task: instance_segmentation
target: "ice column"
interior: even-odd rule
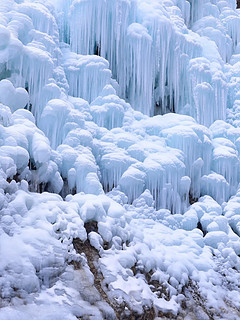
[[[125,96],[128,98],[131,104],[135,109],[140,111],[147,115],[151,114],[152,104],[152,76],[152,62],[151,64],[152,56],[152,39],[148,32],[146,28],[141,25],[137,23],[133,23],[128,27],[127,34],[127,45],[126,56],[125,61],[126,65],[124,69],[125,77],[123,86],[126,90]]]

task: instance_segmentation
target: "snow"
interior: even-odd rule
[[[25,319],[63,319],[71,320],[83,317],[94,319],[116,319],[116,310],[121,310],[123,319],[144,315],[148,319],[154,313],[156,319],[164,317],[209,319],[213,316],[217,319],[239,319],[240,223],[240,38],[239,34],[240,18],[235,1],[197,0],[46,0],[0,0],[0,311],[0,320]]]
[[[13,112],[18,108],[24,108],[28,103],[29,99],[27,91],[23,88],[17,88],[15,89],[11,82],[8,80],[6,80],[5,79],[0,81],[0,102],[10,107],[12,112]]]

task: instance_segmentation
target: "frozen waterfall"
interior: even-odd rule
[[[188,319],[240,319],[240,293],[240,95],[240,12],[234,0],[0,0],[0,320],[115,319]]]

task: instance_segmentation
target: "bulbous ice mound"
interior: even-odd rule
[[[10,107],[12,112],[20,108],[20,109],[25,107],[28,105],[29,101],[29,96],[27,91],[23,88],[15,88],[12,83],[9,80],[5,79],[0,81],[0,102]]]
[[[5,26],[1,25],[0,28],[0,41],[1,45],[0,46],[0,50],[1,50],[5,49],[8,45],[10,40],[10,34],[11,36],[10,32]]]
[[[190,0],[0,0],[0,309],[0,320],[33,319],[56,320],[136,318],[207,319],[239,319],[240,295],[239,289],[240,253],[240,188],[240,14],[235,1]]]

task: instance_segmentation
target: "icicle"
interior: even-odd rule
[[[17,7],[18,12],[25,14],[31,18],[35,29],[39,31],[54,37],[56,40],[59,38],[58,27],[55,19],[48,9],[43,5],[39,3],[22,3]]]
[[[201,179],[201,195],[209,195],[215,199],[219,204],[221,204],[229,199],[230,195],[230,188],[229,184],[223,176],[215,173],[212,173],[206,176],[204,175]]]
[[[124,113],[130,106],[123,100],[119,98],[116,94],[116,92],[111,85],[104,86],[104,88],[99,97],[93,101],[90,107],[90,110],[93,117],[93,121],[100,126],[104,127],[110,130],[116,127],[121,127],[123,123]]]
[[[76,97],[80,97],[86,100],[90,103],[99,96],[103,89],[106,85],[110,84],[111,80],[111,72],[109,69],[109,63],[103,58],[96,56],[88,56],[78,55],[74,53],[70,53],[67,49],[64,52],[64,61],[63,65],[69,85],[69,95]]]
[[[129,26],[127,32],[127,41],[126,56],[125,61],[126,65],[125,67],[123,63],[123,71],[125,75],[124,83],[123,87],[124,87],[126,91],[125,95],[128,99],[133,107],[138,110],[149,116],[152,112],[152,76],[153,66],[151,61],[152,59],[152,39],[148,33],[147,29],[139,24],[135,23]]]
[[[182,204],[180,194],[182,195],[182,184],[181,180],[185,173],[185,166],[173,153],[165,151],[167,152],[160,154],[156,153],[147,158],[143,163],[147,177],[146,178],[146,188],[149,189],[156,203],[156,209],[162,208],[172,210],[172,213],[181,213],[182,208]]]
[[[104,154],[99,164],[102,176],[102,181],[105,192],[112,190],[113,187],[117,187],[117,186],[122,175],[127,169],[132,164],[136,162],[136,160],[135,160],[130,157],[120,149],[119,148],[118,152],[113,151],[113,152],[108,154]]]
[[[214,148],[212,158],[212,170],[217,173],[223,176],[226,180],[230,187],[230,196],[236,192],[238,184],[238,176],[239,172],[240,164],[238,153],[233,143],[227,139],[223,138],[214,138],[213,141]]]
[[[66,119],[71,109],[70,105],[66,102],[62,100],[58,99],[54,99],[49,101],[42,114],[40,120],[39,127],[41,128],[48,138],[50,142],[52,148],[55,149],[61,144],[64,138],[63,133],[64,135],[64,131],[63,128],[66,121]]]

